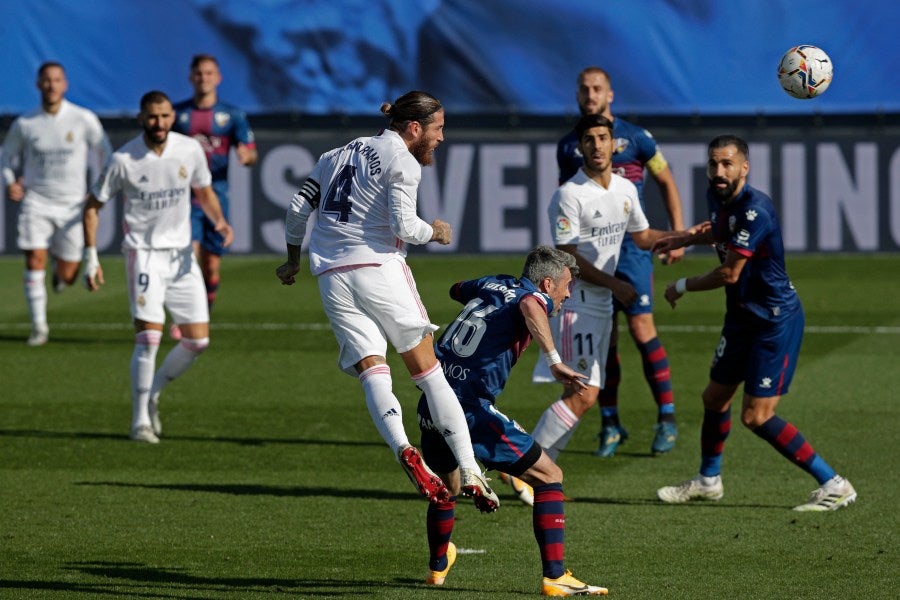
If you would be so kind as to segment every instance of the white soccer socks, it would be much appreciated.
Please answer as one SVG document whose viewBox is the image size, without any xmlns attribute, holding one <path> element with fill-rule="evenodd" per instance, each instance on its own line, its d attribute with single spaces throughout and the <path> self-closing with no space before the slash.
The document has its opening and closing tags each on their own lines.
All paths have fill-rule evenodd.
<svg viewBox="0 0 900 600">
<path fill-rule="evenodd" d="M 358 377 L 363 389 L 367 406 L 372 420 L 381 436 L 390 447 L 393 455 L 396 457 L 400 448 L 409 444 L 402 420 L 402 410 L 398 400 L 392 391 L 392 382 L 390 368 L 387 364 L 378 364 L 363 371 Z"/>
<path fill-rule="evenodd" d="M 566 446 L 578 425 L 579 419 L 564 402 L 561 398 L 547 408 L 539 420 L 532 433 L 532 437 L 538 442 L 551 459 L 555 461 L 559 454 Z"/>
</svg>

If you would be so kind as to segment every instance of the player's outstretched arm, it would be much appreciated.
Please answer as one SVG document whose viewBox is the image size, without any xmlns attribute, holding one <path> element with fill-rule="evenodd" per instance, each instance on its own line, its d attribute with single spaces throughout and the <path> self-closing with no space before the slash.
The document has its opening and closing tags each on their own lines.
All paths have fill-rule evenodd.
<svg viewBox="0 0 900 600">
<path fill-rule="evenodd" d="M 586 385 L 583 381 L 588 377 L 575 371 L 560 361 L 558 353 L 555 349 L 552 334 L 547 316 L 546 308 L 536 298 L 525 298 L 518 304 L 525 320 L 526 326 L 543 353 L 550 367 L 551 372 L 556 380 L 577 390 L 585 389 Z"/>
</svg>

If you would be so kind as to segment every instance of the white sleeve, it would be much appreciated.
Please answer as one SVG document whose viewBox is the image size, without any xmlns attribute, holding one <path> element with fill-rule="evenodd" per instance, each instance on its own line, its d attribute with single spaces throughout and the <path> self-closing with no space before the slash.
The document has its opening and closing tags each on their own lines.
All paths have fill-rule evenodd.
<svg viewBox="0 0 900 600">
<path fill-rule="evenodd" d="M 20 158 L 23 145 L 23 139 L 18 119 L 13 122 L 13 123 L 7 134 L 2 147 L 2 174 L 6 186 L 10 185 L 16 181 L 15 167 Z"/>
<path fill-rule="evenodd" d="M 548 207 L 551 235 L 555 245 L 564 245 L 575 244 L 579 243 L 580 225 L 580 207 L 577 199 L 572 194 L 566 193 L 566 188 L 560 187 L 555 192 Z"/>
<path fill-rule="evenodd" d="M 123 189 L 121 173 L 122 168 L 119 162 L 115 160 L 115 155 L 112 155 L 106 164 L 98 179 L 91 188 L 91 192 L 96 199 L 101 203 L 105 203 Z"/>
<path fill-rule="evenodd" d="M 385 176 L 387 189 L 390 218 L 390 228 L 395 235 L 406 243 L 422 245 L 428 243 L 432 239 L 434 232 L 431 225 L 418 217 L 416 212 L 418 188 L 421 176 L 421 167 L 412 155 L 405 156 L 401 155 L 388 167 Z"/>
<path fill-rule="evenodd" d="M 632 187 L 631 191 L 628 195 L 630 206 L 629 218 L 626 230 L 630 233 L 637 232 L 649 229 L 649 223 L 643 210 L 637 194 L 636 188 Z"/>
<path fill-rule="evenodd" d="M 309 217 L 320 201 L 320 186 L 314 179 L 308 178 L 298 192 L 294 194 L 287 211 L 285 221 L 285 240 L 288 245 L 301 246 L 306 233 L 306 229 Z"/>
</svg>

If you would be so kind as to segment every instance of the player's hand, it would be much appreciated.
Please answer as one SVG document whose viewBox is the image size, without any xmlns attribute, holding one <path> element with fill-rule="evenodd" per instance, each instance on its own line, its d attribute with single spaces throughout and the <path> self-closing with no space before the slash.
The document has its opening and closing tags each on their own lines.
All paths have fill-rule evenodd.
<svg viewBox="0 0 900 600">
<path fill-rule="evenodd" d="M 556 380 L 573 389 L 580 394 L 582 390 L 588 388 L 584 381 L 589 378 L 585 375 L 573 370 L 564 363 L 557 363 L 549 367 L 550 371 Z"/>
<path fill-rule="evenodd" d="M 656 240 L 651 247 L 651 251 L 658 255 L 667 255 L 679 249 L 683 248 L 689 236 L 688 232 L 673 232 Z"/>
<path fill-rule="evenodd" d="M 670 265 L 677 262 L 683 260 L 686 251 L 682 248 L 674 249 L 668 252 L 658 254 L 659 259 L 663 265 Z"/>
<path fill-rule="evenodd" d="M 452 232 L 450 224 L 436 218 L 431 224 L 434 231 L 431 240 L 443 245 L 448 245 L 452 239 Z"/>
<path fill-rule="evenodd" d="M 89 291 L 96 291 L 99 287 L 105 283 L 103 271 L 98 258 L 96 247 L 85 247 L 84 252 L 83 264 L 84 282 Z"/>
<path fill-rule="evenodd" d="M 276 268 L 276 276 L 279 278 L 283 285 L 293 285 L 296 280 L 295 276 L 299 272 L 300 266 L 296 263 L 286 262 Z"/>
<path fill-rule="evenodd" d="M 617 280 L 617 285 L 612 291 L 615 298 L 617 300 L 624 306 L 631 306 L 638 298 L 638 293 L 632 285 L 622 280 Z"/>
<path fill-rule="evenodd" d="M 13 183 L 8 185 L 6 189 L 6 196 L 10 201 L 19 202 L 25 197 L 25 190 L 22 177 Z"/>
<path fill-rule="evenodd" d="M 239 143 L 235 148 L 236 155 L 241 165 L 246 166 L 252 165 L 256 162 L 257 154 L 256 150 L 252 149 L 245 144 Z"/>
<path fill-rule="evenodd" d="M 223 220 L 216 224 L 215 231 L 223 236 L 223 247 L 229 247 L 233 241 L 234 233 L 232 227 L 225 221 Z"/>
<path fill-rule="evenodd" d="M 665 298 L 669 303 L 673 309 L 676 307 L 677 302 L 683 295 L 676 290 L 675 286 L 677 282 L 670 282 L 666 287 L 664 295 Z"/>
</svg>

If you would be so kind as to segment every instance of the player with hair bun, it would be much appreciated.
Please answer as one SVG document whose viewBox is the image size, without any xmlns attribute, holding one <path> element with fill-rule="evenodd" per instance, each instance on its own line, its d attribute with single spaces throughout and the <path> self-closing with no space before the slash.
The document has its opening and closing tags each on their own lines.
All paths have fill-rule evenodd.
<svg viewBox="0 0 900 600">
<path fill-rule="evenodd" d="M 475 459 L 464 415 L 433 351 L 433 332 L 439 328 L 430 322 L 405 259 L 408 244 L 450 243 L 452 234 L 449 224 L 436 218 L 430 225 L 416 215 L 417 196 L 422 166 L 431 164 L 434 151 L 443 140 L 444 110 L 438 99 L 422 91 L 412 91 L 381 105 L 381 112 L 390 119 L 389 128 L 374 136 L 357 138 L 322 155 L 288 207 L 286 218 L 287 260 L 275 270 L 283 285 L 293 285 L 300 268 L 301 247 L 309 218 L 315 211 L 316 219 L 309 241 L 310 272 L 317 277 L 321 298 L 339 346 L 339 368 L 359 379 L 373 423 L 421 495 L 436 503 L 448 498 L 447 488 L 422 459 L 420 452 L 410 444 L 403 426 L 401 405 L 392 390 L 392 375 L 386 357 L 388 341 L 398 351 L 416 386 L 423 390 L 432 413 L 462 469 L 462 492 L 472 497 L 480 511 L 493 512 L 500 502 L 482 475 Z"/>
</svg>

